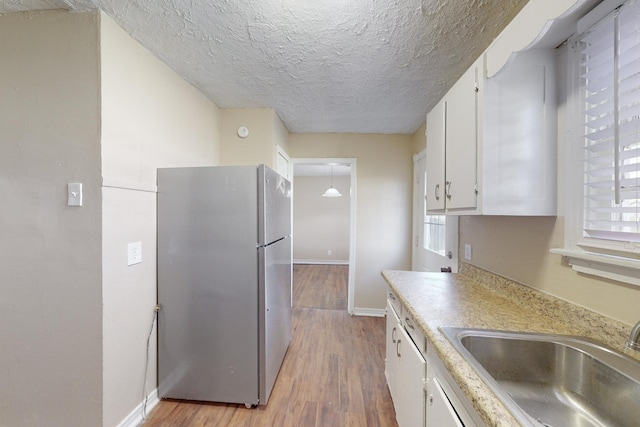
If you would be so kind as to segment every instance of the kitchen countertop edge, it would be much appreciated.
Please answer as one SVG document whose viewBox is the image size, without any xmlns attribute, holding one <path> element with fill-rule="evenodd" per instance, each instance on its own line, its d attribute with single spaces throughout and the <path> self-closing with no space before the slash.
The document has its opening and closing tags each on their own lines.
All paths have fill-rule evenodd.
<svg viewBox="0 0 640 427">
<path fill-rule="evenodd" d="M 640 353 L 623 349 L 630 326 L 587 309 L 469 265 L 463 265 L 460 273 L 432 273 L 390 270 L 383 270 L 382 275 L 412 316 L 433 349 L 485 424 L 489 427 L 510 427 L 519 424 L 497 397 L 471 366 L 449 342 L 438 328 L 442 326 L 491 329 L 585 336 L 599 341 L 640 360 Z"/>
</svg>

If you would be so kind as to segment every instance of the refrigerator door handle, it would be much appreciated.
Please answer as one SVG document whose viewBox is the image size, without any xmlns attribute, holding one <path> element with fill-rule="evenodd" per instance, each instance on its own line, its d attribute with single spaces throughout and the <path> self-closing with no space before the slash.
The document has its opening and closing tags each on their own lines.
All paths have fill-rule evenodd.
<svg viewBox="0 0 640 427">
<path fill-rule="evenodd" d="M 281 238 L 276 240 L 269 243 L 260 245 L 261 244 L 256 244 L 256 247 L 257 249 L 264 248 L 268 247 L 277 243 L 288 238 L 289 238 L 289 236 L 285 236 Z"/>
</svg>

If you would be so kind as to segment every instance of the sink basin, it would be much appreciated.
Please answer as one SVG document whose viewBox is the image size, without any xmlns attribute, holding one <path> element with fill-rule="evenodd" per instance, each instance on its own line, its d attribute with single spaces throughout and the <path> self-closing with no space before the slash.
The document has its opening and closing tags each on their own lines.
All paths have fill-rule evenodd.
<svg viewBox="0 0 640 427">
<path fill-rule="evenodd" d="M 640 426 L 640 362 L 597 342 L 586 338 L 558 335 L 462 328 L 441 327 L 441 331 L 452 344 L 478 373 L 514 416 L 522 425 L 556 427 L 575 426 L 584 427 Z"/>
</svg>

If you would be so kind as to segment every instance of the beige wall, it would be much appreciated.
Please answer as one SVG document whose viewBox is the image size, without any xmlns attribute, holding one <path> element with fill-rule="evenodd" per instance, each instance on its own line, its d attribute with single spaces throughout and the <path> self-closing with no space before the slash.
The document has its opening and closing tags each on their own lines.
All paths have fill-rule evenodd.
<svg viewBox="0 0 640 427">
<path fill-rule="evenodd" d="M 292 158 L 357 158 L 356 177 L 356 254 L 354 298 L 355 308 L 376 309 L 385 309 L 385 283 L 380 274 L 381 269 L 411 269 L 411 245 L 412 156 L 413 144 L 412 135 L 321 134 L 320 134 L 291 134 L 289 141 L 290 154 Z"/>
<path fill-rule="evenodd" d="M 146 342 L 156 301 L 156 168 L 163 167 L 215 165 L 219 163 L 219 136 L 220 110 L 123 31 L 108 16 L 101 14 L 102 103 L 103 203 L 103 287 L 104 309 L 103 333 L 104 337 L 104 396 L 104 426 L 114 426 L 124 419 L 141 401 L 146 355 Z M 156 342 L 154 333 L 151 339 L 145 396 L 156 388 Z M 127 243 L 142 242 L 142 264 L 127 266 Z"/>
<path fill-rule="evenodd" d="M 302 263 L 348 263 L 349 259 L 350 215 L 350 176 L 333 176 L 333 186 L 340 191 L 343 197 L 335 198 L 321 197 L 330 184 L 330 177 L 296 176 L 294 180 L 293 219 L 293 253 L 294 261 Z M 333 254 L 328 254 L 329 249 Z"/>
<path fill-rule="evenodd" d="M 219 161 L 220 149 L 211 139 L 218 139 L 220 110 L 203 95 L 160 61 L 115 24 L 106 14 L 102 14 L 101 38 L 102 82 L 102 134 L 103 176 L 109 185 L 155 190 L 157 167 L 199 164 L 197 165 L 211 165 Z"/>
<path fill-rule="evenodd" d="M 0 15 L 0 132 L 0 414 L 0 424 L 7 426 L 101 426 L 102 413 L 101 175 L 100 148 L 98 21 L 96 15 L 51 11 L 38 13 Z M 66 191 L 68 182 L 83 182 L 83 207 L 68 207 Z"/>
<path fill-rule="evenodd" d="M 276 144 L 281 145 L 287 152 L 288 140 L 288 132 L 273 109 L 269 108 L 252 108 L 248 109 L 221 109 L 221 163 L 225 165 L 255 165 L 264 163 L 275 170 Z M 249 129 L 249 136 L 241 139 L 236 132 L 241 125 Z"/>
<path fill-rule="evenodd" d="M 162 166 L 209 165 L 219 162 L 219 109 L 129 37 L 103 14 L 53 11 L 0 16 L 0 38 L 11 41 L 0 46 L 0 129 L 0 222 L 2 226 L 0 300 L 3 350 L 0 354 L 0 425 L 116 426 L 141 403 L 147 337 L 156 300 L 155 255 L 155 169 Z M 66 183 L 83 182 L 83 207 L 66 207 Z M 143 242 L 143 263 L 127 267 L 127 242 Z M 155 389 L 155 343 L 152 339 L 146 394 Z"/>
<path fill-rule="evenodd" d="M 561 256 L 549 253 L 549 249 L 563 247 L 564 235 L 564 219 L 543 217 L 461 217 L 460 226 L 460 245 L 467 243 L 472 245 L 472 264 L 586 307 L 613 318 L 631 324 L 640 320 L 640 288 L 576 273 L 566 263 Z"/>
</svg>

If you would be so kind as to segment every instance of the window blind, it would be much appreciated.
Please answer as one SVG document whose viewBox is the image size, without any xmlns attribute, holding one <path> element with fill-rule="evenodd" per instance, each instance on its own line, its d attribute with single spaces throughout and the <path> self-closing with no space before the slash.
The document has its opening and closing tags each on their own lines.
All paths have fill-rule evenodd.
<svg viewBox="0 0 640 427">
<path fill-rule="evenodd" d="M 624 4 L 579 36 L 581 91 L 583 96 L 585 141 L 585 160 L 584 231 L 586 237 L 619 241 L 640 242 L 640 1 L 632 0 Z"/>
</svg>

